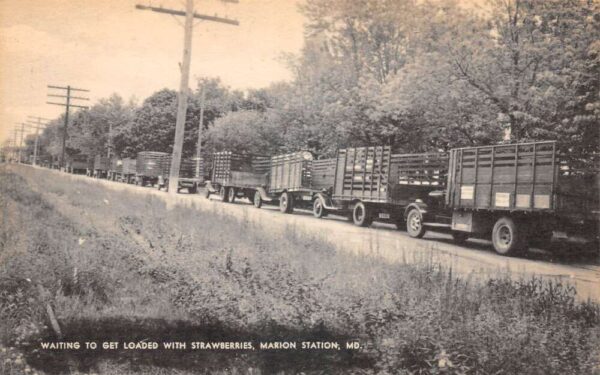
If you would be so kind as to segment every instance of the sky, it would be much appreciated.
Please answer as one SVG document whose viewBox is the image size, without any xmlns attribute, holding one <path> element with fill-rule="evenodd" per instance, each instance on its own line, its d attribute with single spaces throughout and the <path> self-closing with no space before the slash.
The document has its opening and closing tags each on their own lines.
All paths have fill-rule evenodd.
<svg viewBox="0 0 600 375">
<path fill-rule="evenodd" d="M 86 104 L 91 104 L 116 92 L 126 99 L 134 96 L 140 102 L 154 92 L 164 88 L 178 89 L 180 76 L 179 63 L 182 57 L 183 39 L 183 18 L 149 11 L 135 10 L 136 3 L 180 10 L 185 8 L 185 0 L 0 0 L 0 143 L 12 135 L 12 129 L 32 115 L 52 119 L 64 112 L 64 107 L 46 104 L 49 85 L 70 86 L 91 90 L 86 94 L 91 100 Z M 291 79 L 290 73 L 281 61 L 282 53 L 299 53 L 303 43 L 303 17 L 298 10 L 298 0 L 239 0 L 238 4 L 225 3 L 219 0 L 195 0 L 195 11 L 200 13 L 236 19 L 241 23 L 238 27 L 200 20 L 194 28 L 190 79 L 190 87 L 194 87 L 198 77 L 220 77 L 225 84 L 236 89 L 261 88 L 278 81 Z"/>
</svg>

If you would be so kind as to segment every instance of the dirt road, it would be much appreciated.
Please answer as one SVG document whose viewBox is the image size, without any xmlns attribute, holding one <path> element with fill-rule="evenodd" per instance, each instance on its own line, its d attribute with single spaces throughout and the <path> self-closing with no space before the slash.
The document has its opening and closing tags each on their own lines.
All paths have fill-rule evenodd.
<svg viewBox="0 0 600 375">
<path fill-rule="evenodd" d="M 497 255 L 487 241 L 469 240 L 465 246 L 453 245 L 450 236 L 428 232 L 423 240 L 414 239 L 388 225 L 375 223 L 372 228 L 359 228 L 339 217 L 315 218 L 308 212 L 297 211 L 292 215 L 281 213 L 274 207 L 255 208 L 243 198 L 235 203 L 223 203 L 217 196 L 208 200 L 200 194 L 195 195 L 181 194 L 175 196 L 153 189 L 81 176 L 60 173 L 66 178 L 100 184 L 116 191 L 131 191 L 140 194 L 152 194 L 164 200 L 169 205 L 192 206 L 234 216 L 258 224 L 272 232 L 283 234 L 290 230 L 302 235 L 308 235 L 320 238 L 333 244 L 338 250 L 382 258 L 390 262 L 408 263 L 421 262 L 431 262 L 452 268 L 453 272 L 475 279 L 484 280 L 492 275 L 507 274 L 514 278 L 528 278 L 534 276 L 569 283 L 575 287 L 579 298 L 600 301 L 600 263 L 597 258 L 557 255 L 535 249 L 525 258 L 511 258 Z"/>
</svg>

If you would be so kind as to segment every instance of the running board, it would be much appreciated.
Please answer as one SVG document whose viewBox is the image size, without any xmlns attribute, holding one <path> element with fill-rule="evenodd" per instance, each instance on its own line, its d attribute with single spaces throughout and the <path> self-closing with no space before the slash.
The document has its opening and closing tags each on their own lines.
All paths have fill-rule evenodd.
<svg viewBox="0 0 600 375">
<path fill-rule="evenodd" d="M 451 225 L 449 224 L 440 223 L 430 222 L 425 222 L 424 221 L 423 226 L 441 228 L 451 228 Z"/>
</svg>

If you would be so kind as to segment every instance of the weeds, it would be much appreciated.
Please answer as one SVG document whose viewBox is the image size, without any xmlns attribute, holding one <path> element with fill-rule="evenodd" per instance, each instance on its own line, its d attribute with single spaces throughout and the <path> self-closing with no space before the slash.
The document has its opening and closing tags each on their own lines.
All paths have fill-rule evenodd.
<svg viewBox="0 0 600 375">
<path fill-rule="evenodd" d="M 598 372 L 600 313 L 597 304 L 576 302 L 574 289 L 567 285 L 535 279 L 512 281 L 505 276 L 480 283 L 458 277 L 430 258 L 414 265 L 389 265 L 376 256 L 379 243 L 371 243 L 373 256 L 354 256 L 338 253 L 332 245 L 315 235 L 305 236 L 295 225 L 275 234 L 267 232 L 244 216 L 240 219 L 225 214 L 222 207 L 168 207 L 159 199 L 127 192 L 111 192 L 101 186 L 25 168 L 18 172 L 26 178 L 0 170 L 0 194 L 3 216 L 0 274 L 0 317 L 3 321 L 1 340 L 28 353 L 27 362 L 44 369 L 44 363 L 63 363 L 60 358 L 36 357 L 32 352 L 35 340 L 51 336 L 39 293 L 31 285 L 42 285 L 67 336 L 86 339 L 106 334 L 160 338 L 168 333 L 159 327 L 167 326 L 176 337 L 217 337 L 221 340 L 300 340 L 306 338 L 361 341 L 361 349 L 355 353 L 260 352 L 238 355 L 215 353 L 199 359 L 198 354 L 158 359 L 98 356 L 79 360 L 99 373 L 169 373 L 165 368 L 182 373 L 308 373 L 454 373 L 557 374 Z M 87 325 L 102 327 L 99 331 L 85 331 Z M 38 331 L 15 328 L 33 326 Z"/>
</svg>

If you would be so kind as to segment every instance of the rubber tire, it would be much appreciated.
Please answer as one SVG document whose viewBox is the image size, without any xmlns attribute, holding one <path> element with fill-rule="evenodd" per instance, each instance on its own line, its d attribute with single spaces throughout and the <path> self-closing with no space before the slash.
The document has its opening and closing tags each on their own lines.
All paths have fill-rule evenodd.
<svg viewBox="0 0 600 375">
<path fill-rule="evenodd" d="M 373 221 L 372 216 L 370 211 L 367 207 L 363 202 L 358 202 L 354 207 L 352 214 L 353 223 L 357 226 L 363 227 L 367 227 L 371 225 Z M 358 214 L 362 211 L 363 215 Z"/>
<path fill-rule="evenodd" d="M 317 218 L 322 218 L 326 216 L 327 216 L 327 211 L 325 207 L 324 206 L 322 199 L 318 197 L 314 200 L 313 205 L 313 216 Z"/>
<path fill-rule="evenodd" d="M 255 191 L 253 201 L 253 205 L 257 208 L 261 208 L 263 203 L 263 201 L 261 195 L 259 191 Z"/>
<path fill-rule="evenodd" d="M 411 238 L 422 238 L 425 234 L 426 230 L 423 225 L 422 218 L 421 214 L 418 209 L 413 208 L 409 212 L 407 216 L 406 224 L 407 232 Z"/>
<path fill-rule="evenodd" d="M 495 250 L 498 254 L 506 256 L 514 256 L 525 251 L 527 247 L 526 235 L 525 235 L 523 230 L 519 228 L 513 219 L 509 217 L 502 217 L 496 221 L 492 231 L 492 242 Z"/>
<path fill-rule="evenodd" d="M 223 186 L 222 186 L 220 190 L 220 194 L 222 198 L 222 201 L 226 203 L 229 202 L 228 198 L 229 190 L 229 189 Z"/>
<path fill-rule="evenodd" d="M 234 203 L 236 198 L 237 193 L 235 188 L 231 187 L 228 190 L 228 202 L 230 203 Z"/>
<path fill-rule="evenodd" d="M 462 245 L 465 244 L 469 237 L 469 233 L 465 232 L 457 231 L 453 232 L 452 231 L 452 235 L 454 243 L 458 245 Z"/>
<path fill-rule="evenodd" d="M 279 202 L 279 206 L 280 210 L 282 213 L 286 213 L 288 214 L 293 212 L 293 197 L 288 192 L 284 192 L 281 196 Z"/>
</svg>

